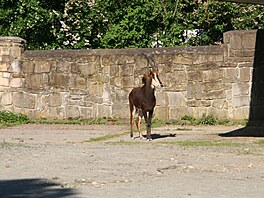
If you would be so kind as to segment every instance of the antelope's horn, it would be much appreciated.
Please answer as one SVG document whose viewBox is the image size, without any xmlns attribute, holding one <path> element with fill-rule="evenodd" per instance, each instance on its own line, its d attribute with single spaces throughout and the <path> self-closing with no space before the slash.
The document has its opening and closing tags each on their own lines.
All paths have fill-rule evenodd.
<svg viewBox="0 0 264 198">
<path fill-rule="evenodd" d="M 151 58 L 147 55 L 143 53 L 142 53 L 148 61 L 148 62 L 151 66 L 151 71 L 152 69 L 156 70 L 157 68 L 155 63 L 152 58 Z"/>
</svg>

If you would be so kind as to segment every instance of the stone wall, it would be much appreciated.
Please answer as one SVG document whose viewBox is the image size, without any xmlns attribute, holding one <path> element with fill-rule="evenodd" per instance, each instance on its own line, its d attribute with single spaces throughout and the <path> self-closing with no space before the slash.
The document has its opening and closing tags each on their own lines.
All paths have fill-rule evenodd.
<svg viewBox="0 0 264 198">
<path fill-rule="evenodd" d="M 157 89 L 157 105 L 154 117 L 162 119 L 178 119 L 185 115 L 200 117 L 204 115 L 213 115 L 219 118 L 238 119 L 247 119 L 249 115 L 251 87 L 256 35 L 256 31 L 233 31 L 224 33 L 224 44 L 217 46 L 140 49 L 104 50 L 66 50 L 24 51 L 25 41 L 19 38 L 11 37 L 0 37 L 0 109 L 9 110 L 26 114 L 31 117 L 36 118 L 44 117 L 49 118 L 90 117 L 129 117 L 128 95 L 132 88 L 141 85 L 141 79 L 145 70 L 149 65 L 147 60 L 142 53 L 148 54 L 158 65 L 160 72 L 160 78 L 165 87 Z"/>
</svg>

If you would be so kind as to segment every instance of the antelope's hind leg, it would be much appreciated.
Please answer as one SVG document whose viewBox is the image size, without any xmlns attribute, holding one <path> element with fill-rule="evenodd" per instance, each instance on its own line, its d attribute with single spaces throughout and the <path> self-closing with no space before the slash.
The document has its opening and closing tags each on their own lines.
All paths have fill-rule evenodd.
<svg viewBox="0 0 264 198">
<path fill-rule="evenodd" d="M 138 110 L 138 115 L 136 121 L 136 126 L 138 130 L 140 140 L 141 139 L 143 138 L 141 126 L 141 121 L 143 116 L 142 111 L 143 110 Z"/>
<path fill-rule="evenodd" d="M 133 138 L 133 128 L 134 114 L 134 110 L 135 112 L 133 105 L 130 104 L 130 137 Z"/>
</svg>

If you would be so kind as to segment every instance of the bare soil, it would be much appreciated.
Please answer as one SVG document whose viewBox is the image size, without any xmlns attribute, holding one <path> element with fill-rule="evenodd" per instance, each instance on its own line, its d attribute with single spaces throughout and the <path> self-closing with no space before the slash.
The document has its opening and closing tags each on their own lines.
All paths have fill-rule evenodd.
<svg viewBox="0 0 264 198">
<path fill-rule="evenodd" d="M 218 135 L 238 130 L 242 127 L 210 126 L 164 126 L 152 130 L 154 141 L 147 141 L 143 139 L 137 139 L 131 140 L 128 133 L 129 127 L 125 125 L 100 125 L 96 126 L 74 125 L 34 125 L 30 124 L 10 128 L 0 129 L 0 197 L 82 197 L 131 197 L 135 198 L 150 197 L 204 197 L 263 197 L 264 191 L 264 145 L 258 143 L 263 137 L 246 137 L 242 135 L 234 136 L 230 135 L 222 136 Z M 101 139 L 85 142 L 91 138 L 100 137 L 111 134 L 120 134 L 113 138 Z"/>
</svg>

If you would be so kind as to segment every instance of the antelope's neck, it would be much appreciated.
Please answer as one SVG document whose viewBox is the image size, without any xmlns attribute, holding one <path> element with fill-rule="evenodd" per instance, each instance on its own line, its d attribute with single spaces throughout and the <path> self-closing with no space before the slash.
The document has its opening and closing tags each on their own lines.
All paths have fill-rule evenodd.
<svg viewBox="0 0 264 198">
<path fill-rule="evenodd" d="M 151 82 L 147 82 L 143 87 L 145 91 L 146 94 L 149 95 L 154 95 L 155 91 L 155 87 L 152 86 Z"/>
</svg>

